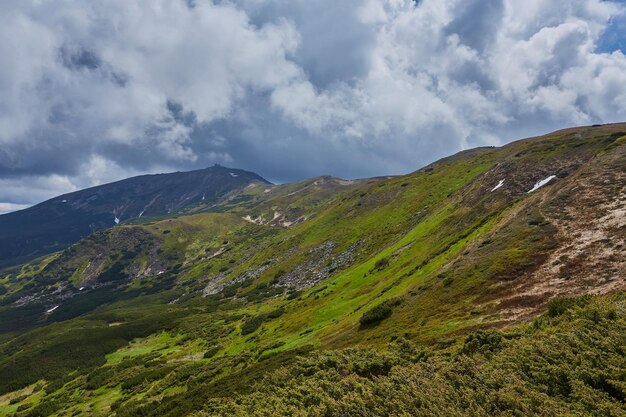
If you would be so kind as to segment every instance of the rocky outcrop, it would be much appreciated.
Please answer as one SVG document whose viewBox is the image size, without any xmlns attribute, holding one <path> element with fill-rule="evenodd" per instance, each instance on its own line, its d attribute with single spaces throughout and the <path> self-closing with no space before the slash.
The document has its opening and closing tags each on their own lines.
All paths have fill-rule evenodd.
<svg viewBox="0 0 626 417">
<path fill-rule="evenodd" d="M 333 252 L 336 247 L 336 242 L 332 241 L 328 241 L 308 252 L 307 260 L 301 263 L 290 271 L 281 275 L 273 285 L 295 289 L 301 289 L 308 288 L 322 281 L 330 276 L 336 271 L 343 268 L 352 262 L 359 247 L 362 245 L 363 241 L 359 240 L 343 252 L 338 255 L 333 257 Z"/>
</svg>

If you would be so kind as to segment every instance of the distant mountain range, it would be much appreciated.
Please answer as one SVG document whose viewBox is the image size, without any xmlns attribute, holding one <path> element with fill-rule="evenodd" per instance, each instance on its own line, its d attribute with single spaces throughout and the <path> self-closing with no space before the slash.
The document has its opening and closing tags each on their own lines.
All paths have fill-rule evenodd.
<svg viewBox="0 0 626 417">
<path fill-rule="evenodd" d="M 249 171 L 228 168 L 217 165 L 212 167 L 195 171 L 139 176 L 59 196 L 26 209 L 6 214 L 0 216 L 0 267 L 15 264 L 63 249 L 82 238 L 98 230 L 114 226 L 121 222 L 146 216 L 157 216 L 169 214 L 193 205 L 214 203 L 232 192 L 253 182 L 270 183 L 262 177 Z"/>
</svg>

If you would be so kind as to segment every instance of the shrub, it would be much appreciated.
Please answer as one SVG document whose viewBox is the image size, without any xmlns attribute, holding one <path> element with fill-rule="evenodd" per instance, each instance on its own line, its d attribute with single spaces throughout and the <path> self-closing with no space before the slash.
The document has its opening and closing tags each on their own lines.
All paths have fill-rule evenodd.
<svg viewBox="0 0 626 417">
<path fill-rule="evenodd" d="M 295 291 L 291 291 L 288 293 L 287 300 L 291 300 L 295 299 L 299 297 L 303 294 L 303 291 L 299 290 L 293 290 Z"/>
<path fill-rule="evenodd" d="M 271 282 L 271 284 L 273 284 L 274 285 L 279 283 L 281 277 L 286 273 L 284 270 L 280 269 L 275 274 Z"/>
<path fill-rule="evenodd" d="M 481 330 L 469 335 L 465 339 L 463 348 L 461 349 L 461 353 L 470 355 L 475 353 L 490 354 L 503 348 L 503 335 L 497 331 L 484 331 Z"/>
<path fill-rule="evenodd" d="M 19 406 L 18 406 L 16 411 L 18 411 L 18 412 L 26 410 L 30 408 L 34 404 L 29 403 L 25 403 L 27 404 L 23 404 Z"/>
<path fill-rule="evenodd" d="M 98 279 L 102 282 L 109 282 L 118 281 L 126 279 L 129 276 L 124 272 L 125 266 L 122 262 L 116 262 L 108 269 L 102 273 L 100 275 Z"/>
<path fill-rule="evenodd" d="M 381 270 L 388 266 L 390 262 L 388 258 L 384 257 L 376 261 L 374 268 L 376 270 Z"/>
<path fill-rule="evenodd" d="M 24 395 L 26 394 L 22 395 L 12 398 L 9 402 L 10 405 L 13 405 L 21 402 L 27 398 L 28 398 L 28 395 Z"/>
<path fill-rule="evenodd" d="M 285 312 L 284 308 L 281 307 L 268 313 L 267 313 L 266 317 L 269 319 L 274 319 L 279 317 L 283 315 Z"/>
<path fill-rule="evenodd" d="M 401 299 L 397 298 L 393 298 L 385 301 L 378 305 L 365 312 L 362 316 L 360 320 L 361 326 L 366 326 L 378 323 L 383 320 L 391 316 L 394 307 L 401 303 Z"/>
<path fill-rule="evenodd" d="M 548 303 L 548 308 L 547 313 L 549 317 L 557 317 L 563 314 L 567 311 L 575 307 L 583 307 L 588 304 L 591 299 L 589 296 L 581 296 L 583 297 L 569 298 L 562 298 L 553 300 Z"/>
<path fill-rule="evenodd" d="M 234 285 L 229 285 L 223 288 L 221 292 L 224 297 L 232 297 L 236 295 L 238 290 L 240 286 L 236 284 L 232 284 Z"/>
<path fill-rule="evenodd" d="M 211 346 L 204 354 L 203 357 L 206 359 L 210 359 L 222 349 L 222 347 L 218 345 L 213 345 L 215 346 Z"/>
<path fill-rule="evenodd" d="M 259 316 L 255 316 L 250 318 L 245 321 L 244 322 L 241 327 L 241 333 L 242 335 L 246 335 L 252 333 L 258 329 L 261 325 L 263 322 L 263 318 Z"/>
<path fill-rule="evenodd" d="M 134 388 L 143 384 L 158 380 L 163 378 L 174 369 L 173 365 L 168 367 L 163 367 L 154 369 L 150 369 L 146 371 L 142 372 L 131 377 L 126 379 L 121 385 L 122 390 L 126 392 L 132 391 Z"/>
</svg>

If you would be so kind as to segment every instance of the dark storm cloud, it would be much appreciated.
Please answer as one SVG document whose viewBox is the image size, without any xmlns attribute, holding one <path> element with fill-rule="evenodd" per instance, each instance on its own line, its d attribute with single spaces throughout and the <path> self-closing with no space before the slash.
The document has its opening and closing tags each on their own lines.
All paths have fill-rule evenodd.
<svg viewBox="0 0 626 417">
<path fill-rule="evenodd" d="M 500 144 L 512 139 L 570 125 L 622 120 L 626 114 L 626 59 L 621 52 L 624 11 L 620 3 L 596 0 L 553 1 L 403 0 L 359 0 L 333 1 L 276 0 L 182 1 L 112 0 L 106 3 L 72 0 L 62 3 L 9 0 L 0 6 L 0 213 L 71 190 L 142 173 L 200 168 L 216 163 L 253 170 L 273 181 L 289 181 L 322 174 L 357 177 L 409 172 L 437 158 L 471 146 Z"/>
<path fill-rule="evenodd" d="M 235 2 L 247 10 L 253 24 L 259 25 L 278 22 L 284 18 L 294 22 L 301 40 L 299 48 L 290 57 L 304 69 L 310 82 L 321 89 L 338 82 L 350 83 L 367 73 L 369 54 L 376 38 L 376 28 L 363 22 L 359 17 L 358 11 L 363 2 L 359 0 L 348 0 L 340 1 L 332 0 L 304 1 L 298 0 L 252 1 L 240 0 Z"/>
</svg>

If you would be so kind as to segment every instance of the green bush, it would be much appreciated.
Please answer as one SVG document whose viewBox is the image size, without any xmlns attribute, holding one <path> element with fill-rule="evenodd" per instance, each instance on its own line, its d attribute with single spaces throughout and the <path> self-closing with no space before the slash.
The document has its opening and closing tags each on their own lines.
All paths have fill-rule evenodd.
<svg viewBox="0 0 626 417">
<path fill-rule="evenodd" d="M 293 290 L 295 291 L 291 291 L 288 293 L 287 300 L 291 300 L 295 299 L 299 297 L 303 294 L 303 291 L 301 290 Z"/>
<path fill-rule="evenodd" d="M 584 297 L 568 298 L 561 298 L 552 300 L 548 304 L 547 313 L 549 317 L 557 317 L 563 314 L 567 311 L 572 309 L 575 307 L 584 307 L 590 302 L 591 298 L 590 296 L 582 296 Z"/>
<path fill-rule="evenodd" d="M 388 258 L 384 257 L 376 261 L 374 268 L 376 270 L 381 270 L 388 266 L 390 262 Z"/>
<path fill-rule="evenodd" d="M 203 356 L 205 359 L 209 359 L 215 356 L 222 348 L 222 347 L 218 345 L 213 345 L 215 346 L 212 346 L 205 352 Z"/>
<path fill-rule="evenodd" d="M 121 386 L 122 390 L 126 392 L 131 391 L 137 386 L 153 381 L 161 379 L 171 372 L 175 368 L 171 366 L 166 366 L 159 368 L 153 369 L 149 369 L 134 376 L 125 380 Z"/>
<path fill-rule="evenodd" d="M 21 395 L 11 399 L 9 402 L 10 405 L 13 405 L 21 402 L 27 398 L 28 398 L 28 395 Z"/>
<path fill-rule="evenodd" d="M 261 325 L 263 322 L 263 318 L 259 316 L 255 316 L 250 318 L 243 322 L 242 326 L 241 327 L 241 333 L 242 335 L 246 335 L 252 333 L 258 329 Z"/>
<path fill-rule="evenodd" d="M 475 353 L 490 354 L 503 348 L 504 344 L 504 337 L 499 331 L 484 331 L 480 330 L 467 336 L 464 342 L 463 348 L 461 349 L 461 353 L 471 355 Z"/>
<path fill-rule="evenodd" d="M 285 309 L 281 307 L 268 313 L 267 313 L 266 317 L 269 319 L 273 319 L 277 318 L 281 316 L 285 313 Z"/>
<path fill-rule="evenodd" d="M 401 299 L 397 298 L 393 298 L 385 301 L 378 305 L 365 312 L 360 319 L 360 324 L 363 326 L 367 326 L 375 324 L 391 316 L 393 312 L 394 307 L 400 304 Z"/>
</svg>

